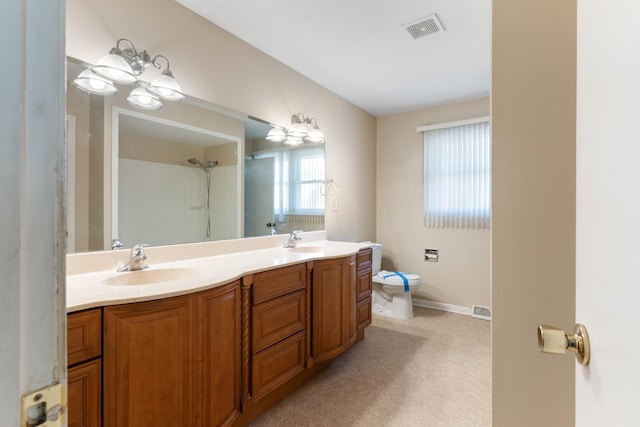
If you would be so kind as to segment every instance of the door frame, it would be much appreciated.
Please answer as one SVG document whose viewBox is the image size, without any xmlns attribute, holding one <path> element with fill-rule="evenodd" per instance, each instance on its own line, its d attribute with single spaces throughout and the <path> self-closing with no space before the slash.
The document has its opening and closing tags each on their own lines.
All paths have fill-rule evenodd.
<svg viewBox="0 0 640 427">
<path fill-rule="evenodd" d="M 4 139 L 0 147 L 0 192 L 3 206 L 0 210 L 0 268 L 2 275 L 2 297 L 0 301 L 0 340 L 0 366 L 3 374 L 0 389 L 0 412 L 5 425 L 21 425 L 21 396 L 56 383 L 66 386 L 65 231 L 65 144 L 64 140 L 65 118 L 65 0 L 8 0 L 3 3 L 3 12 L 0 17 L 0 31 L 3 40 L 12 40 L 5 47 L 5 55 L 13 60 L 0 81 L 0 127 Z"/>
</svg>

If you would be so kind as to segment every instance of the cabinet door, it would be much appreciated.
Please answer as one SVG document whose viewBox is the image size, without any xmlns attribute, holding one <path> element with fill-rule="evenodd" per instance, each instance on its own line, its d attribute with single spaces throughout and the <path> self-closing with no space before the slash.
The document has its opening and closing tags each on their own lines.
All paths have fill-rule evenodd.
<svg viewBox="0 0 640 427">
<path fill-rule="evenodd" d="M 68 427 L 99 427 L 101 424 L 101 360 L 97 359 L 68 369 Z"/>
<path fill-rule="evenodd" d="M 304 332 L 300 332 L 272 346 L 253 356 L 252 363 L 252 393 L 254 401 L 258 401 L 275 389 L 297 375 L 305 370 L 304 343 Z"/>
<path fill-rule="evenodd" d="M 193 393 L 193 318 L 192 297 L 187 296 L 104 308 L 104 346 L 103 350 L 104 386 L 104 424 L 109 427 L 161 425 L 180 427 L 193 425 L 194 404 Z"/>
<path fill-rule="evenodd" d="M 357 331 L 360 332 L 364 330 L 368 326 L 371 324 L 371 313 L 372 309 L 371 304 L 371 297 L 367 297 L 357 302 L 356 314 L 357 322 Z"/>
<path fill-rule="evenodd" d="M 357 270 L 357 302 L 371 295 L 372 285 L 372 272 L 370 268 L 368 269 Z"/>
<path fill-rule="evenodd" d="M 240 370 L 240 324 L 241 320 L 240 281 L 219 288 L 196 294 L 196 370 L 198 374 L 196 380 L 196 426 L 213 426 L 230 425 L 239 414 L 241 393 L 240 384 L 241 375 Z"/>
<path fill-rule="evenodd" d="M 69 314 L 67 318 L 67 362 L 69 366 L 100 356 L 102 352 L 101 346 L 102 338 L 102 316 L 100 308 Z"/>
<path fill-rule="evenodd" d="M 313 325 L 312 353 L 315 361 L 320 361 L 330 359 L 344 352 L 347 348 L 348 332 L 350 320 L 347 311 L 351 299 L 349 295 L 350 286 L 346 283 L 349 279 L 349 267 L 346 259 L 333 259 L 329 260 L 314 261 L 312 292 L 312 305 L 313 311 L 312 315 Z"/>
<path fill-rule="evenodd" d="M 259 304 L 302 289 L 306 288 L 306 265 L 303 263 L 291 266 L 279 268 L 274 270 L 258 273 L 254 275 L 253 284 L 253 304 Z"/>
<path fill-rule="evenodd" d="M 305 295 L 304 291 L 299 291 L 256 306 L 252 307 L 252 335 L 253 353 L 259 352 L 289 336 L 304 329 L 305 315 Z"/>
</svg>

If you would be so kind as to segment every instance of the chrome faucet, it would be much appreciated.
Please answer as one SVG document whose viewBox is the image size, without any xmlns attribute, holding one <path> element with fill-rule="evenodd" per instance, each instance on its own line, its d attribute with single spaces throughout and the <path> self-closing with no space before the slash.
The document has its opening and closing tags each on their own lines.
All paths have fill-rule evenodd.
<svg viewBox="0 0 640 427">
<path fill-rule="evenodd" d="M 299 241 L 303 238 L 298 235 L 304 231 L 300 230 L 295 230 L 290 233 L 288 240 L 283 246 L 283 248 L 295 248 L 297 244 L 297 241 Z"/>
<path fill-rule="evenodd" d="M 135 245 L 131 249 L 131 253 L 130 258 L 127 264 L 117 269 L 117 272 L 132 271 L 141 270 L 146 268 L 149 266 L 143 265 L 148 256 L 144 252 L 144 247 L 149 245 L 140 243 Z"/>
<path fill-rule="evenodd" d="M 111 248 L 113 250 L 117 250 L 124 249 L 124 245 L 120 240 L 116 239 L 112 239 L 112 243 Z"/>
</svg>

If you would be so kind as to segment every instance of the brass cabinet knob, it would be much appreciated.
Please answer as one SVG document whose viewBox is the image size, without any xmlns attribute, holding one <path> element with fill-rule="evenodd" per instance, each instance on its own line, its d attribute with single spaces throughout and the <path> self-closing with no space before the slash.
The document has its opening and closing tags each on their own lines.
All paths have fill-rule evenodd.
<svg viewBox="0 0 640 427">
<path fill-rule="evenodd" d="M 568 349 L 574 352 L 579 363 L 586 366 L 589 362 L 590 358 L 590 346 L 588 334 L 585 326 L 581 324 L 576 324 L 572 335 L 565 334 L 563 330 L 549 325 L 539 325 L 537 330 L 538 344 L 540 351 L 545 353 L 562 354 Z"/>
</svg>

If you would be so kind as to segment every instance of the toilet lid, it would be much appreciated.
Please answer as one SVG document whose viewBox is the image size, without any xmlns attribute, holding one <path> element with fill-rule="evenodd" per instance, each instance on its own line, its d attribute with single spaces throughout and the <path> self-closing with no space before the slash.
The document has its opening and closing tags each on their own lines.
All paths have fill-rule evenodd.
<svg viewBox="0 0 640 427">
<path fill-rule="evenodd" d="M 415 274 L 401 272 L 399 273 L 390 271 L 382 270 L 376 274 L 375 278 L 377 283 L 382 283 L 386 285 L 391 285 L 404 286 L 404 281 L 402 276 L 406 277 L 410 285 L 416 285 L 420 284 L 420 276 Z"/>
</svg>

